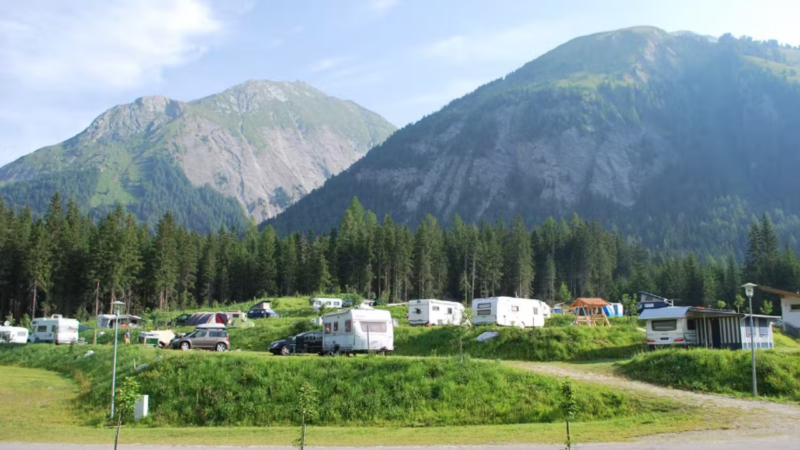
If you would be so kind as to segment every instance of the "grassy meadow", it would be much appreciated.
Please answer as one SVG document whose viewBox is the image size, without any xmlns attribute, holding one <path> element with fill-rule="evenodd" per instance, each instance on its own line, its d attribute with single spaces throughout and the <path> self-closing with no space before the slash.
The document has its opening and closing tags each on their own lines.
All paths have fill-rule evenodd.
<svg viewBox="0 0 800 450">
<path fill-rule="evenodd" d="M 151 414 L 145 425 L 170 426 L 289 426 L 299 424 L 295 408 L 302 383 L 309 382 L 318 390 L 319 414 L 314 423 L 327 426 L 394 426 L 407 427 L 560 422 L 563 418 L 560 409 L 560 380 L 503 366 L 496 362 L 468 360 L 463 364 L 454 358 L 409 358 L 387 357 L 329 358 L 309 357 L 283 358 L 247 352 L 210 353 L 165 351 L 135 346 L 122 346 L 118 358 L 118 384 L 127 377 L 135 377 L 150 398 Z M 0 347 L 0 364 L 58 371 L 76 380 L 82 388 L 77 403 L 87 426 L 104 424 L 111 381 L 111 346 L 70 346 L 30 345 Z M 592 421 L 670 412 L 678 407 L 670 401 L 647 399 L 608 389 L 577 384 L 578 421 Z M 133 366 L 145 364 L 149 366 L 136 370 Z M 90 349 L 95 355 L 83 356 Z"/>
<path fill-rule="evenodd" d="M 696 391 L 736 395 L 748 395 L 752 392 L 751 381 L 751 352 L 738 350 L 676 349 L 668 349 L 643 353 L 624 363 L 620 363 L 617 367 L 618 372 L 630 378 L 655 384 Z M 776 350 L 761 350 L 756 352 L 756 370 L 759 395 L 785 400 L 800 401 L 800 352 L 789 353 Z"/>
</svg>

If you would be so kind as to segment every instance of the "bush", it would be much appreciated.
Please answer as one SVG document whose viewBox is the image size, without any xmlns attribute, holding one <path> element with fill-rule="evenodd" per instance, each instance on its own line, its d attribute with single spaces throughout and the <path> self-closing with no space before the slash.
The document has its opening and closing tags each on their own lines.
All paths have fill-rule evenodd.
<svg viewBox="0 0 800 450">
<path fill-rule="evenodd" d="M 617 369 L 622 374 L 631 378 L 656 384 L 697 391 L 730 394 L 748 394 L 752 393 L 751 362 L 751 355 L 750 351 L 694 349 L 666 349 L 640 354 L 629 362 L 619 365 Z M 759 394 L 772 397 L 785 398 L 800 402 L 800 353 L 787 353 L 771 351 L 757 351 L 757 381 Z"/>
<path fill-rule="evenodd" d="M 386 358 L 332 358 L 310 357 L 280 358 L 243 353 L 173 352 L 135 346 L 120 347 L 117 380 L 133 377 L 150 397 L 151 424 L 175 426 L 261 426 L 298 425 L 299 418 L 295 411 L 300 387 L 304 381 L 314 385 L 319 392 L 319 417 L 315 423 L 328 426 L 354 425 L 363 426 L 423 426 L 501 424 L 562 421 L 559 380 L 506 367 L 494 362 L 431 358 L 424 359 Z M 0 363 L 55 370 L 81 380 L 84 388 L 76 403 L 89 415 L 102 420 L 106 410 L 110 385 L 111 348 L 107 346 L 71 346 L 29 345 L 0 347 Z M 576 397 L 579 407 L 578 421 L 600 420 L 669 410 L 673 405 L 668 402 L 648 403 L 624 393 L 593 386 L 576 385 Z M 142 371 L 133 370 L 133 359 L 150 364 Z M 95 350 L 95 356 L 82 357 L 86 349 Z M 156 361 L 159 354 L 165 357 Z"/>
</svg>

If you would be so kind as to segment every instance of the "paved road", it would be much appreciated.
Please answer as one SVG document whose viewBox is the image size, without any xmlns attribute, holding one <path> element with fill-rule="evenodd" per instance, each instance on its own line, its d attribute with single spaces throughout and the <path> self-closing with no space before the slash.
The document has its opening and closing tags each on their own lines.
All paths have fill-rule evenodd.
<svg viewBox="0 0 800 450">
<path fill-rule="evenodd" d="M 794 436 L 782 436 L 739 438 L 733 441 L 729 440 L 717 433 L 698 433 L 695 440 L 687 441 L 682 434 L 677 442 L 664 435 L 658 439 L 632 443 L 581 444 L 579 448 L 585 450 L 738 450 L 796 450 L 800 448 L 800 431 Z M 444 446 L 422 447 L 308 447 L 314 450 L 523 450 L 550 450 L 563 449 L 563 445 L 508 445 L 506 446 Z M 0 443 L 0 450 L 109 450 L 112 446 L 112 442 L 105 446 L 87 445 Z M 120 444 L 120 450 L 290 450 L 294 447 L 212 447 L 182 446 L 178 447 L 126 445 Z"/>
</svg>

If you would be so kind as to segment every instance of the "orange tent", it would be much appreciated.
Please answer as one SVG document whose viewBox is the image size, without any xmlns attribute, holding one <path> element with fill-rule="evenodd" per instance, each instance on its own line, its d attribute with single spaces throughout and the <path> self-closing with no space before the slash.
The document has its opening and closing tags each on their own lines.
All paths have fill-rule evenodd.
<svg viewBox="0 0 800 450">
<path fill-rule="evenodd" d="M 610 306 L 610 303 L 601 298 L 578 298 L 571 304 L 570 308 L 576 315 L 576 319 L 575 323 L 578 325 L 583 324 L 590 326 L 604 325 L 611 326 L 604 308 L 606 306 Z"/>
</svg>

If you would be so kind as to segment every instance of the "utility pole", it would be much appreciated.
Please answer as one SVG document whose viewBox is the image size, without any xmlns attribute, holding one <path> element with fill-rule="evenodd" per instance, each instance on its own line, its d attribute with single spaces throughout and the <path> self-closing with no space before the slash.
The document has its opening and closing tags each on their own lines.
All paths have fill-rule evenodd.
<svg viewBox="0 0 800 450">
<path fill-rule="evenodd" d="M 99 282 L 96 283 L 95 298 L 95 317 L 97 318 L 99 311 Z M 94 332 L 93 345 L 97 345 L 97 325 L 95 322 Z"/>
</svg>

